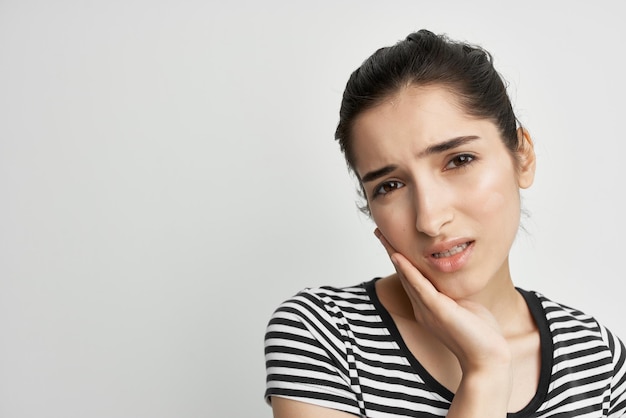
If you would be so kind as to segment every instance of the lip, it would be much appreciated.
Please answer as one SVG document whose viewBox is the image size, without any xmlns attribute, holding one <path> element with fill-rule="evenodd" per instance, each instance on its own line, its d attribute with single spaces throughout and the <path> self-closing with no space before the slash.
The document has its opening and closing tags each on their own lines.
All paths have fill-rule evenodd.
<svg viewBox="0 0 626 418">
<path fill-rule="evenodd" d="M 454 272 L 464 267 L 469 260 L 474 248 L 475 241 L 467 238 L 460 238 L 436 244 L 428 248 L 425 253 L 425 257 L 428 263 L 435 269 L 441 272 L 448 273 Z M 459 246 L 466 246 L 459 251 Z M 442 253 L 452 252 L 448 255 L 442 254 Z M 434 255 L 438 253 L 438 257 Z"/>
</svg>

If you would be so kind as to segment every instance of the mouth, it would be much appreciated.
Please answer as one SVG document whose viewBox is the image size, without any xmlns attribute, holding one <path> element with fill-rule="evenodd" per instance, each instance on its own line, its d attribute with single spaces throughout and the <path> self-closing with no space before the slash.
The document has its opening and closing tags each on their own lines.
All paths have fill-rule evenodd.
<svg viewBox="0 0 626 418">
<path fill-rule="evenodd" d="M 474 248 L 475 241 L 472 240 L 464 242 L 459 239 L 456 244 L 448 248 L 444 247 L 436 248 L 441 251 L 430 253 L 427 258 L 430 266 L 437 271 L 445 273 L 453 273 L 465 267 L 470 261 Z"/>
<path fill-rule="evenodd" d="M 445 251 L 431 254 L 431 256 L 437 259 L 442 258 L 449 257 L 459 253 L 466 249 L 470 244 L 472 242 L 467 242 L 455 246 Z"/>
</svg>

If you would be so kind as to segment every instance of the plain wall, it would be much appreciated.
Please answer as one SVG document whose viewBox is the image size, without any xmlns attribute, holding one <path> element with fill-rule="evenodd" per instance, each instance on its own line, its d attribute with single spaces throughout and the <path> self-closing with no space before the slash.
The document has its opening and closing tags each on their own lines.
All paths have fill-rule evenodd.
<svg viewBox="0 0 626 418">
<path fill-rule="evenodd" d="M 539 161 L 535 186 L 523 194 L 528 217 L 513 249 L 512 266 L 516 284 L 592 314 L 626 338 L 622 310 L 625 219 L 624 186 L 624 104 L 626 86 L 623 53 L 626 33 L 620 1 L 435 2 L 431 1 L 262 1 L 138 0 L 88 1 L 0 0 L 0 416 L 9 418 L 44 417 L 271 417 L 271 409 L 264 404 L 263 334 L 267 320 L 277 304 L 305 286 L 355 284 L 393 271 L 373 233 L 373 223 L 358 213 L 356 188 L 333 139 L 341 93 L 350 72 L 378 47 L 390 45 L 420 27 L 482 45 L 493 53 L 496 66 L 508 81 L 517 114 L 533 136 Z"/>
</svg>

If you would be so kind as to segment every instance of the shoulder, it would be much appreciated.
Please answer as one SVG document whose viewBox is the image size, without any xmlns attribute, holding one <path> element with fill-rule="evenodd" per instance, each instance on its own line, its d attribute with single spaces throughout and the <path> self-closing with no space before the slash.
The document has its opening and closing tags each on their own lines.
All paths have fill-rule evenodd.
<svg viewBox="0 0 626 418">
<path fill-rule="evenodd" d="M 555 301 L 536 291 L 530 291 L 520 290 L 528 302 L 531 309 L 537 309 L 541 311 L 550 325 L 550 327 L 554 332 L 560 329 L 572 331 L 581 330 L 591 330 L 600 331 L 603 327 L 594 317 L 580 310 L 559 302 Z"/>
<path fill-rule="evenodd" d="M 327 353 L 330 357 L 344 357 L 354 343 L 355 335 L 361 335 L 362 331 L 369 334 L 382 327 L 379 314 L 370 297 L 369 290 L 375 281 L 370 281 L 354 286 L 341 288 L 328 286 L 304 289 L 279 305 L 272 315 L 266 328 L 265 339 L 266 350 L 276 350 L 289 345 L 301 347 L 307 346 L 309 350 L 314 346 L 316 351 Z"/>
<path fill-rule="evenodd" d="M 356 286 L 339 288 L 328 286 L 304 289 L 280 304 L 271 317 L 265 333 L 265 352 L 267 379 L 266 399 L 276 396 L 284 397 L 328 408 L 359 414 L 358 401 L 352 387 L 351 370 L 354 366 L 354 357 L 351 350 L 355 343 L 353 338 L 356 329 L 365 321 L 375 322 L 374 308 L 369 297 L 368 282 Z"/>
<path fill-rule="evenodd" d="M 368 311 L 372 303 L 367 289 L 371 282 L 366 282 L 355 286 L 347 287 L 338 287 L 326 286 L 304 289 L 280 304 L 274 312 L 270 323 L 277 318 L 287 318 L 314 321 L 327 321 L 331 318 L 340 318 Z"/>
<path fill-rule="evenodd" d="M 370 281 L 347 287 L 341 287 L 325 286 L 310 288 L 305 288 L 289 299 L 285 302 L 288 302 L 295 299 L 304 298 L 311 300 L 318 300 L 325 304 L 335 305 L 334 304 L 346 305 L 362 303 L 370 300 L 367 290 L 367 288 L 372 282 Z"/>
<path fill-rule="evenodd" d="M 567 353 L 576 350 L 590 354 L 603 352 L 611 356 L 613 363 L 617 362 L 622 363 L 624 355 L 624 346 L 619 338 L 593 316 L 580 310 L 553 300 L 536 291 L 522 291 L 526 298 L 536 299 L 537 305 L 541 310 L 545 319 L 545 323 L 552 337 L 555 353 Z"/>
<path fill-rule="evenodd" d="M 304 289 L 280 304 L 273 313 L 269 321 L 266 334 L 266 340 L 279 332 L 284 339 L 288 334 L 295 335 L 306 335 L 318 340 L 340 340 L 354 322 L 360 319 L 377 315 L 368 292 L 368 287 L 372 282 L 366 282 L 354 286 L 346 287 L 337 287 L 327 286 Z"/>
<path fill-rule="evenodd" d="M 601 404 L 607 417 L 622 417 L 626 409 L 626 351 L 621 340 L 593 316 L 572 307 L 552 300 L 537 292 L 523 292 L 532 310 L 534 305 L 539 317 L 538 324 L 541 333 L 547 337 L 542 340 L 542 357 L 546 366 L 544 370 L 549 371 L 549 391 L 546 385 L 547 395 L 553 411 L 561 411 L 569 416 L 573 406 L 567 399 L 577 398 L 579 407 L 597 401 L 596 406 Z M 568 392 L 569 398 L 560 395 Z"/>
</svg>

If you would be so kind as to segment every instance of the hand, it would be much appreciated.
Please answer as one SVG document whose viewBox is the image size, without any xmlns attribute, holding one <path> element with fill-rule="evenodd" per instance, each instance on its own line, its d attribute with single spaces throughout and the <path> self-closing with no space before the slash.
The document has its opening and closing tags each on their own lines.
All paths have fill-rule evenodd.
<svg viewBox="0 0 626 418">
<path fill-rule="evenodd" d="M 500 330 L 497 321 L 488 309 L 478 303 L 467 300 L 454 300 L 437 290 L 429 280 L 405 257 L 393 248 L 378 229 L 374 232 L 387 251 L 396 269 L 399 278 L 411 302 L 416 320 L 450 350 L 458 359 L 464 376 L 471 374 L 489 377 L 492 373 L 510 375 L 511 355 L 509 345 Z"/>
</svg>

